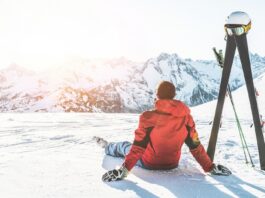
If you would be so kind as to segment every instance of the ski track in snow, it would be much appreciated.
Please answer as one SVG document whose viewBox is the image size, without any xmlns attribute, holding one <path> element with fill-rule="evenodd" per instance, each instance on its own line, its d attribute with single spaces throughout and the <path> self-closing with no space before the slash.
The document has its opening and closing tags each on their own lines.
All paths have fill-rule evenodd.
<svg viewBox="0 0 265 198">
<path fill-rule="evenodd" d="M 153 171 L 135 167 L 125 181 L 106 183 L 101 181 L 101 174 L 122 164 L 123 159 L 105 156 L 103 149 L 97 146 L 91 138 L 95 135 L 100 136 L 110 141 L 133 140 L 134 131 L 138 123 L 138 114 L 90 114 L 36 113 L 34 114 L 0 114 L 1 123 L 0 132 L 0 197 L 10 198 L 21 197 L 41 197 L 79 197 L 149 197 L 153 198 L 160 197 L 259 197 L 265 197 L 265 172 L 259 170 L 259 160 L 254 129 L 250 128 L 251 120 L 243 120 L 242 125 L 251 154 L 256 167 L 254 168 L 246 164 L 235 122 L 230 118 L 223 118 L 223 124 L 219 134 L 215 158 L 215 162 L 220 163 L 230 168 L 233 173 L 230 177 L 212 176 L 204 173 L 192 157 L 187 147 L 183 146 L 179 168 L 166 171 Z M 195 110 L 194 115 L 202 144 L 207 148 L 211 127 L 209 118 L 200 116 Z"/>
</svg>

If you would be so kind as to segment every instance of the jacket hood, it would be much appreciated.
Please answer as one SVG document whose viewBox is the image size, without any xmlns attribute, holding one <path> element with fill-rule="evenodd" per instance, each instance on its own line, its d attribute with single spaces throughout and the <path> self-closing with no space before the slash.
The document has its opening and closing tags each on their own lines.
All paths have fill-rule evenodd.
<svg viewBox="0 0 265 198">
<path fill-rule="evenodd" d="M 182 102 L 178 100 L 157 100 L 155 103 L 155 109 L 160 112 L 167 113 L 168 113 L 176 117 L 183 117 L 189 114 L 190 114 L 190 109 Z"/>
</svg>

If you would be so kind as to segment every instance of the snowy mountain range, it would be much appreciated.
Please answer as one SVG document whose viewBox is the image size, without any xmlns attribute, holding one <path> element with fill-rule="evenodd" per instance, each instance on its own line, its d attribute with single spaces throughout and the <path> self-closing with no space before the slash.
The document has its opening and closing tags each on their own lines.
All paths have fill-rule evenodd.
<svg viewBox="0 0 265 198">
<path fill-rule="evenodd" d="M 183 59 L 176 54 L 161 53 L 158 57 L 149 59 L 144 63 L 137 63 L 123 58 L 111 60 L 100 60 L 94 61 L 82 59 L 77 59 L 66 62 L 62 67 L 57 67 L 41 73 L 33 72 L 15 64 L 10 65 L 9 67 L 0 71 L 0 112 L 140 112 L 152 108 L 155 97 L 155 89 L 158 83 L 162 80 L 168 80 L 174 83 L 176 87 L 177 94 L 176 98 L 182 100 L 188 105 L 193 106 L 213 100 L 218 96 L 219 87 L 221 76 L 221 69 L 215 61 Z M 244 84 L 244 79 L 239 58 L 235 57 L 230 79 L 230 85 L 233 91 Z M 250 54 L 253 76 L 256 78 L 265 72 L 265 58 L 255 54 Z"/>
</svg>

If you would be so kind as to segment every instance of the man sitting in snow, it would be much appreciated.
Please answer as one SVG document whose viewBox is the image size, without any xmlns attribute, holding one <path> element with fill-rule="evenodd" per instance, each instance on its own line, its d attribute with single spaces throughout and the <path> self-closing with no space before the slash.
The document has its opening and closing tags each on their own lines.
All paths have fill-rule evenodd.
<svg viewBox="0 0 265 198">
<path fill-rule="evenodd" d="M 141 114 L 139 121 L 139 125 L 135 132 L 135 137 L 133 143 L 125 141 L 126 142 L 109 143 L 103 139 L 98 137 L 94 137 L 98 144 L 105 148 L 105 154 L 117 157 L 125 157 L 124 163 L 122 164 L 121 168 L 109 171 L 103 175 L 102 180 L 105 181 L 113 181 L 120 180 L 126 177 L 131 169 L 136 165 L 137 165 L 146 169 L 159 170 L 166 170 L 175 168 L 178 166 L 181 153 L 181 148 L 184 142 L 188 146 L 192 155 L 201 166 L 205 172 L 209 172 L 215 175 L 230 175 L 231 173 L 227 168 L 221 165 L 216 165 L 212 162 L 198 138 L 198 134 L 195 128 L 195 124 L 188 108 L 185 104 L 178 100 L 174 100 L 175 94 L 175 86 L 171 83 L 167 81 L 163 81 L 159 85 L 156 93 L 157 97 L 155 104 L 155 110 L 145 112 Z"/>
</svg>

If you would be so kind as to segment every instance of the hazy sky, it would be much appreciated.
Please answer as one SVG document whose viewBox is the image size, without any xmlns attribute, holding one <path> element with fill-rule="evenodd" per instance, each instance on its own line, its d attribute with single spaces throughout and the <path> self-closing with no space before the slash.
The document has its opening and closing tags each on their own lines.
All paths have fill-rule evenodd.
<svg viewBox="0 0 265 198">
<path fill-rule="evenodd" d="M 223 26 L 226 18 L 231 12 L 240 10 L 248 13 L 252 20 L 252 28 L 248 35 L 250 50 L 265 57 L 265 0 L 259 0 L 136 0 L 0 0 L 0 67 L 4 67 L 13 62 L 30 67 L 43 67 L 57 64 L 72 56 L 80 56 L 84 58 L 114 58 L 122 56 L 138 61 L 144 61 L 148 58 L 158 56 L 161 52 L 176 53 L 184 58 L 203 59 L 213 59 L 211 48 L 215 46 L 221 48 L 225 47 Z"/>
</svg>

